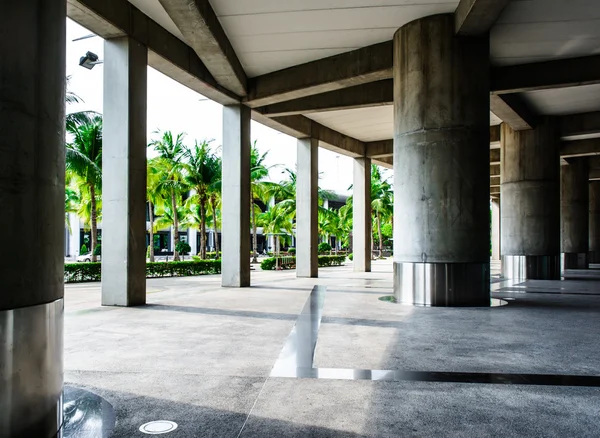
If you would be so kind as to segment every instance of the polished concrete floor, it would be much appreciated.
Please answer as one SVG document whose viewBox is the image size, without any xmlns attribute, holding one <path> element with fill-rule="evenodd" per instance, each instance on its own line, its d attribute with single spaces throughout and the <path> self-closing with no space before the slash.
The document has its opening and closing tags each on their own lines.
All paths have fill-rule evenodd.
<svg viewBox="0 0 600 438">
<path fill-rule="evenodd" d="M 219 276 L 148 280 L 148 306 L 133 308 L 100 307 L 100 285 L 91 283 L 65 286 L 65 383 L 100 395 L 114 407 L 116 422 L 112 437 L 144 436 L 138 427 L 152 420 L 171 420 L 179 425 L 168 437 L 530 437 L 596 437 L 600 435 L 600 282 L 591 280 L 537 281 L 518 283 L 493 280 L 493 297 L 510 299 L 507 306 L 483 309 L 413 308 L 378 300 L 392 292 L 391 261 L 376 261 L 372 273 L 353 273 L 350 266 L 319 269 L 319 279 L 296 279 L 293 272 L 253 272 L 253 287 L 246 289 L 221 289 Z M 302 361 L 302 377 L 284 377 L 273 368 L 282 361 Z M 289 345 L 300 346 L 289 355 Z"/>
</svg>

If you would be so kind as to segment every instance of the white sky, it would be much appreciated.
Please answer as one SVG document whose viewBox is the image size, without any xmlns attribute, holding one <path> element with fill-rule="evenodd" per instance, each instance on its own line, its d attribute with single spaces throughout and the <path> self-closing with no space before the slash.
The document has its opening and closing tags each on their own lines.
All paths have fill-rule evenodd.
<svg viewBox="0 0 600 438">
<path fill-rule="evenodd" d="M 195 139 L 214 139 L 213 145 L 221 145 L 222 135 L 222 111 L 220 105 L 178 83 L 148 66 L 148 116 L 147 120 L 148 134 L 148 142 L 157 136 L 153 133 L 158 129 L 164 131 L 169 130 L 174 133 L 185 132 L 187 143 L 192 144 Z M 69 89 L 80 97 L 85 103 L 69 105 L 68 111 L 91 110 L 102 112 L 103 88 L 103 64 L 96 65 L 91 71 L 78 65 L 79 59 L 87 51 L 93 52 L 103 59 L 103 39 L 95 37 L 77 41 L 72 40 L 89 34 L 91 32 L 67 18 L 67 75 L 71 77 Z M 285 176 L 282 172 L 285 167 L 294 169 L 296 161 L 296 139 L 253 121 L 251 127 L 252 140 L 257 140 L 258 149 L 262 152 L 269 151 L 267 165 L 280 165 L 271 169 L 270 179 L 277 182 Z M 319 169 L 321 176 L 319 184 L 322 188 L 335 191 L 341 194 L 349 194 L 347 189 L 352 183 L 352 158 L 319 148 Z"/>
</svg>

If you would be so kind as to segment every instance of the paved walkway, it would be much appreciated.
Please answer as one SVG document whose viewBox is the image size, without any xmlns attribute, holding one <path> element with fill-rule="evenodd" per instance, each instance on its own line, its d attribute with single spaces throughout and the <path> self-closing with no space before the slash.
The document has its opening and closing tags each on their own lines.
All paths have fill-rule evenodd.
<svg viewBox="0 0 600 438">
<path fill-rule="evenodd" d="M 373 262 L 373 273 L 353 273 L 350 266 L 319 269 L 319 279 L 296 279 L 293 271 L 253 272 L 251 289 L 221 289 L 219 276 L 148 280 L 148 306 L 133 308 L 101 307 L 99 284 L 67 285 L 65 296 L 65 383 L 98 393 L 116 408 L 117 421 L 113 437 L 145 436 L 137 429 L 145 422 L 162 419 L 178 422 L 179 427 L 165 437 L 500 437 L 517 436 L 596 437 L 600 428 L 599 347 L 600 281 L 494 283 L 494 297 L 510 298 L 508 306 L 483 309 L 416 308 L 388 303 L 378 299 L 392 292 L 392 266 L 390 260 Z M 300 361 L 308 357 L 303 378 L 270 376 L 282 357 Z"/>
</svg>

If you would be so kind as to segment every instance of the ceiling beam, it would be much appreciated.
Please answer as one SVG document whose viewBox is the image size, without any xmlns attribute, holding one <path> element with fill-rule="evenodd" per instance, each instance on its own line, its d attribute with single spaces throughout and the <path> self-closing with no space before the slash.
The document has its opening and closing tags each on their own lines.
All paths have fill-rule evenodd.
<svg viewBox="0 0 600 438">
<path fill-rule="evenodd" d="M 208 0 L 158 0 L 183 35 L 186 41 L 201 59 L 217 82 L 237 95 L 242 96 L 246 95 L 247 78 L 243 68 L 213 9 Z"/>
<path fill-rule="evenodd" d="M 297 138 L 302 138 L 309 137 L 317 139 L 320 146 L 326 149 L 352 157 L 365 157 L 365 143 L 352 137 L 346 135 L 318 123 L 306 117 L 299 115 L 286 116 L 273 118 L 267 117 L 256 111 L 252 111 L 252 119 L 260 123 Z"/>
<path fill-rule="evenodd" d="M 499 149 L 491 149 L 490 152 L 490 165 L 494 165 L 494 164 L 498 165 L 500 164 L 501 156 L 501 150 Z"/>
<path fill-rule="evenodd" d="M 389 169 L 393 169 L 393 158 L 391 157 L 383 157 L 381 158 L 372 158 L 372 163 Z"/>
<path fill-rule="evenodd" d="M 384 79 L 392 78 L 393 52 L 393 41 L 388 41 L 348 52 L 295 66 L 249 79 L 249 87 L 246 105 L 253 108 L 327 92 Z"/>
<path fill-rule="evenodd" d="M 67 0 L 67 16 L 96 34 L 106 39 L 124 36 L 128 36 L 149 48 L 148 65 L 167 75 L 176 81 L 223 105 L 231 105 L 239 102 L 240 98 L 217 82 L 197 55 L 189 46 L 171 34 L 158 24 L 145 15 L 126 0 Z"/>
<path fill-rule="evenodd" d="M 393 103 L 393 79 L 383 80 L 327 92 L 256 108 L 256 110 L 267 116 L 272 117 L 300 114 L 307 114 L 315 112 L 380 106 L 385 105 L 389 105 Z"/>
<path fill-rule="evenodd" d="M 600 180 L 600 170 L 590 170 L 589 173 L 589 180 L 596 181 L 596 180 Z"/>
<path fill-rule="evenodd" d="M 500 187 L 501 182 L 500 180 L 500 176 L 490 176 L 490 187 Z"/>
<path fill-rule="evenodd" d="M 499 176 L 501 175 L 500 170 L 500 165 L 498 164 L 491 164 L 490 167 L 490 177 Z"/>
<path fill-rule="evenodd" d="M 491 76 L 491 89 L 494 94 L 502 94 L 576 86 L 595 84 L 600 84 L 600 55 L 572 58 L 493 68 Z"/>
<path fill-rule="evenodd" d="M 600 155 L 600 139 L 583 139 L 585 140 L 580 140 L 564 142 L 562 143 L 560 151 L 561 158 L 567 158 L 582 157 L 589 156 Z"/>
<path fill-rule="evenodd" d="M 564 140 L 575 140 L 580 139 L 594 135 L 600 135 L 600 111 L 596 112 L 592 112 L 562 116 L 560 121 L 561 125 L 561 138 Z"/>
<path fill-rule="evenodd" d="M 510 126 L 513 130 L 517 131 L 535 128 L 537 116 L 528 106 L 521 96 L 515 94 L 499 95 L 490 95 L 490 110 L 499 118 Z"/>
<path fill-rule="evenodd" d="M 455 30 L 458 35 L 467 36 L 472 36 L 486 34 L 498 19 L 501 13 L 511 0 L 461 0 L 454 14 L 455 20 Z"/>
</svg>

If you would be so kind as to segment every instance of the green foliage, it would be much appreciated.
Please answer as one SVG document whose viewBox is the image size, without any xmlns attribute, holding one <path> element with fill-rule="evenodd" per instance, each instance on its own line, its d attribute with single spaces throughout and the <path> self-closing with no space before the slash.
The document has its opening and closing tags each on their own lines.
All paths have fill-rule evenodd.
<svg viewBox="0 0 600 438">
<path fill-rule="evenodd" d="M 191 251 L 191 247 L 190 246 L 187 242 L 180 241 L 176 244 L 176 248 L 177 252 L 183 255 L 187 254 Z"/>
<path fill-rule="evenodd" d="M 296 261 L 296 257 L 274 257 L 263 259 L 261 263 L 261 270 L 272 270 L 276 269 L 277 264 L 281 269 L 289 269 L 295 267 Z M 341 266 L 346 259 L 346 255 L 320 255 L 318 258 L 318 267 L 337 266 Z M 279 263 L 276 261 L 279 260 Z"/>
<path fill-rule="evenodd" d="M 101 273 L 101 263 L 66 263 L 64 266 L 64 283 L 77 282 L 96 281 L 100 281 Z"/>
<path fill-rule="evenodd" d="M 324 253 L 328 252 L 332 250 L 332 248 L 330 244 L 326 242 L 321 242 L 318 246 L 318 252 L 320 253 Z"/>
<path fill-rule="evenodd" d="M 201 256 L 197 255 L 192 255 L 192 259 L 198 261 L 215 259 L 216 254 L 217 253 L 213 251 L 211 252 L 207 252 L 206 255 L 207 258 L 206 259 L 202 259 Z M 219 260 L 221 257 L 221 251 L 219 251 Z"/>
<path fill-rule="evenodd" d="M 94 250 L 93 254 L 97 256 L 100 255 L 101 255 L 101 245 L 99 242 L 94 249 Z"/>
<path fill-rule="evenodd" d="M 146 257 L 147 259 L 150 258 L 150 253 L 151 247 L 149 244 L 147 247 Z"/>
<path fill-rule="evenodd" d="M 86 245 L 87 244 L 83 244 L 81 247 L 80 252 L 81 255 L 88 253 L 88 249 Z"/>
<path fill-rule="evenodd" d="M 196 276 L 198 275 L 215 274 L 221 273 L 221 260 L 205 260 L 201 261 L 160 262 L 146 263 L 146 278 L 165 277 Z M 67 263 L 64 268 L 64 279 L 65 283 L 76 282 L 97 281 L 101 281 L 101 263 Z"/>
<path fill-rule="evenodd" d="M 292 247 L 288 248 L 288 253 L 293 254 L 297 253 L 296 252 L 296 248 Z"/>
<path fill-rule="evenodd" d="M 348 259 L 352 261 L 353 259 L 353 253 L 349 253 L 351 254 L 348 254 Z"/>
</svg>

